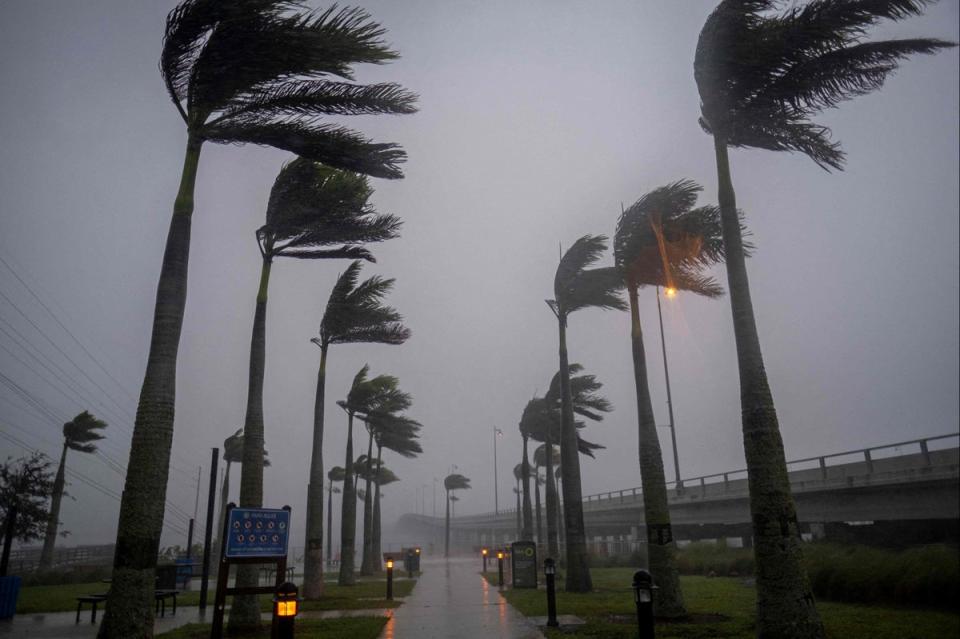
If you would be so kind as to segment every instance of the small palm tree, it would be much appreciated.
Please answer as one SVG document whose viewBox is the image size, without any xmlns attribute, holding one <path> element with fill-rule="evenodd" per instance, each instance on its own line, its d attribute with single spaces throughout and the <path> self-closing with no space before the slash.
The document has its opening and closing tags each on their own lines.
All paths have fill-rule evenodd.
<svg viewBox="0 0 960 639">
<path fill-rule="evenodd" d="M 242 427 L 232 435 L 224 440 L 222 456 L 226 464 L 223 475 L 221 488 L 217 535 L 211 556 L 215 558 L 219 557 L 222 540 L 220 538 L 225 523 L 226 511 L 226 506 L 229 500 L 231 469 L 232 464 L 237 463 L 243 464 L 244 439 Z M 263 450 L 263 466 L 269 467 L 268 451 Z M 214 564 L 214 570 L 218 569 L 218 564 Z"/>
<path fill-rule="evenodd" d="M 353 438 L 353 419 L 358 416 L 362 418 L 384 405 L 389 405 L 396 400 L 398 381 L 396 377 L 383 375 L 368 379 L 369 366 L 365 365 L 355 376 L 346 400 L 337 402 L 348 415 L 348 425 L 341 525 L 341 560 L 338 579 L 338 585 L 351 585 L 355 584 L 354 562 L 356 523 L 356 487 L 354 477 Z"/>
<path fill-rule="evenodd" d="M 40 562 L 40 568 L 44 570 L 51 569 L 53 562 L 53 556 L 59 523 L 59 512 L 65 485 L 65 462 L 68 449 L 83 453 L 93 453 L 97 450 L 95 442 L 104 438 L 98 431 L 103 429 L 107 426 L 106 422 L 97 419 L 87 411 L 83 411 L 72 420 L 64 424 L 63 429 L 64 441 L 60 461 L 52 489 L 49 515 Z"/>
<path fill-rule="evenodd" d="M 514 466 L 513 473 L 516 484 L 514 490 L 516 497 L 516 532 L 518 539 L 526 541 L 532 541 L 532 530 L 530 525 L 524 525 L 525 521 L 530 513 L 529 482 L 529 463 L 525 458 L 524 461 Z M 526 485 L 527 490 L 521 490 L 521 482 Z M 523 504 L 521 504 L 521 495 L 523 495 Z M 524 469 L 527 472 L 525 477 Z"/>
<path fill-rule="evenodd" d="M 541 499 L 539 486 L 541 483 L 547 484 L 545 477 L 541 478 L 539 474 L 539 467 L 547 467 L 547 444 L 542 444 L 534 450 L 534 463 L 538 480 L 535 486 L 537 539 L 539 544 L 544 544 L 544 538 L 542 520 L 543 516 L 541 506 Z M 559 450 L 551 447 L 552 453 L 550 463 L 553 468 L 559 467 Z"/>
<path fill-rule="evenodd" d="M 740 376 L 743 437 L 748 470 L 757 574 L 758 636 L 822 637 L 824 633 L 803 565 L 795 505 L 790 491 L 779 425 L 764 365 L 749 290 L 742 236 L 728 158 L 728 146 L 802 152 L 824 169 L 842 169 L 844 155 L 828 128 L 810 121 L 813 116 L 848 99 L 879 89 L 901 60 L 916 53 L 931 54 L 956 44 L 928 38 L 865 42 L 869 29 L 882 20 L 898 20 L 923 13 L 926 0 L 840 0 L 811 2 L 771 14 L 781 4 L 773 0 L 723 0 L 708 18 L 698 40 L 693 69 L 701 101 L 701 125 L 713 137 L 718 175 L 722 230 Z"/>
<path fill-rule="evenodd" d="M 342 467 L 336 466 L 329 470 L 327 474 L 328 482 L 328 505 L 327 512 L 326 551 L 326 559 L 329 565 L 332 557 L 332 495 L 342 491 L 333 484 L 336 482 L 340 482 L 344 481 L 345 471 Z"/>
<path fill-rule="evenodd" d="M 417 440 L 422 426 L 418 421 L 402 415 L 389 414 L 378 411 L 368 416 L 367 423 L 372 426 L 377 449 L 377 470 L 374 474 L 376 481 L 374 501 L 371 554 L 375 559 L 375 563 L 378 570 L 381 565 L 382 554 L 381 550 L 380 487 L 388 483 L 380 473 L 382 466 L 382 450 L 387 449 L 407 458 L 414 458 L 423 452 L 421 445 Z"/>
<path fill-rule="evenodd" d="M 554 299 L 546 301 L 558 319 L 561 405 L 561 425 L 560 442 L 563 478 L 563 501 L 565 506 L 566 562 L 566 591 L 571 592 L 590 592 L 592 588 L 583 516 L 578 444 L 570 384 L 570 375 L 566 341 L 567 321 L 572 312 L 591 307 L 606 309 L 625 310 L 626 306 L 619 293 L 622 283 L 614 267 L 588 268 L 595 263 L 606 249 L 607 237 L 585 235 L 577 240 L 562 256 L 554 281 Z"/>
<path fill-rule="evenodd" d="M 723 259 L 718 208 L 711 206 L 694 208 L 701 186 L 686 179 L 651 191 L 623 212 L 618 222 L 614 243 L 615 264 L 627 289 L 631 321 L 631 338 L 638 417 L 638 456 L 641 473 L 650 570 L 657 585 L 655 605 L 658 616 L 678 617 L 686 614 L 675 558 L 676 546 L 672 533 L 663 463 L 650 394 L 638 300 L 639 287 L 652 286 L 688 291 L 708 297 L 717 297 L 723 292 L 713 279 L 702 275 L 702 269 Z"/>
<path fill-rule="evenodd" d="M 361 262 L 355 260 L 339 277 L 329 297 L 320 327 L 320 337 L 310 340 L 320 348 L 320 357 L 315 398 L 313 440 L 308 489 L 308 504 L 314 503 L 314 496 L 320 488 L 323 475 L 323 444 L 325 397 L 325 381 L 328 349 L 335 344 L 363 343 L 402 344 L 410 337 L 410 331 L 402 323 L 402 316 L 394 309 L 381 303 L 392 288 L 395 280 L 374 276 L 358 284 Z M 308 548 L 306 555 L 304 578 L 304 597 L 310 599 L 320 597 L 323 589 L 322 570 L 318 567 L 322 559 L 316 544 L 322 542 L 322 516 L 319 531 L 315 519 L 308 516 L 307 530 Z"/>
<path fill-rule="evenodd" d="M 451 491 L 467 489 L 471 488 L 470 483 L 470 479 L 459 473 L 452 473 L 444 478 L 444 487 L 446 494 L 445 533 L 445 546 L 444 557 L 449 558 L 450 536 L 450 528 L 451 506 L 452 501 L 457 500 L 456 496 Z"/>
<path fill-rule="evenodd" d="M 186 152 L 159 278 L 149 356 L 140 396 L 118 524 L 117 547 L 138 550 L 116 554 L 106 613 L 98 635 L 104 637 L 150 637 L 153 631 L 153 577 L 162 525 L 174 417 L 176 363 L 186 298 L 191 219 L 194 207 L 194 191 L 201 148 L 206 141 L 228 144 L 250 143 L 280 148 L 328 166 L 384 178 L 401 178 L 398 166 L 406 157 L 397 145 L 373 143 L 349 128 L 320 120 L 322 116 L 414 112 L 415 96 L 394 84 L 361 85 L 350 83 L 354 63 L 385 63 L 398 57 L 382 40 L 385 31 L 362 10 L 351 8 L 311 12 L 296 0 L 255 0 L 239 2 L 182 1 L 167 16 L 160 66 L 167 90 L 187 129 Z M 241 619 L 231 612 L 231 626 L 259 626 L 259 613 L 248 609 Z"/>
</svg>

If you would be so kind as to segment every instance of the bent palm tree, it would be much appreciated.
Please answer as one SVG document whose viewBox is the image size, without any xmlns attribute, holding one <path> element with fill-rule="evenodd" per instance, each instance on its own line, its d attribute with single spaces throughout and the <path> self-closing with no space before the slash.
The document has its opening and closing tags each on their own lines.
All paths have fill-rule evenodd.
<svg viewBox="0 0 960 639">
<path fill-rule="evenodd" d="M 457 499 L 450 491 L 467 489 L 471 488 L 470 483 L 470 479 L 459 473 L 453 473 L 444 478 L 444 487 L 446 494 L 445 533 L 445 547 L 444 554 L 445 558 L 449 558 L 450 536 L 450 516 L 451 502 Z"/>
<path fill-rule="evenodd" d="M 547 466 L 547 445 L 543 444 L 534 450 L 534 463 L 538 480 L 535 486 L 536 514 L 537 538 L 539 544 L 544 544 L 544 538 L 542 522 L 543 515 L 541 507 L 540 484 L 546 484 L 546 479 L 539 476 L 539 468 Z M 555 449 L 551 448 L 552 452 L 550 463 L 554 467 L 559 466 L 559 451 Z"/>
<path fill-rule="evenodd" d="M 382 450 L 386 449 L 394 452 L 406 458 L 413 458 L 423 452 L 421 445 L 417 440 L 422 426 L 418 421 L 401 415 L 387 414 L 379 411 L 368 416 L 368 424 L 372 424 L 377 448 L 377 469 L 382 469 Z M 379 569 L 382 556 L 381 547 L 380 487 L 389 483 L 379 470 L 373 474 L 377 478 L 374 501 L 372 535 L 373 547 L 371 552 Z"/>
<path fill-rule="evenodd" d="M 183 1 L 167 15 L 160 67 L 168 92 L 187 127 L 186 151 L 158 283 L 149 355 L 139 401 L 120 510 L 112 582 L 99 637 L 152 637 L 154 574 L 162 526 L 174 419 L 176 362 L 185 306 L 193 197 L 201 148 L 205 141 L 273 146 L 328 165 L 378 177 L 400 178 L 399 164 L 406 156 L 397 145 L 373 143 L 349 128 L 322 122 L 319 116 L 382 113 L 412 113 L 416 97 L 395 84 L 359 85 L 333 79 L 352 80 L 352 64 L 364 63 L 382 64 L 398 57 L 382 40 L 384 30 L 359 8 L 310 12 L 295 0 L 245 0 L 241 2 Z"/>
<path fill-rule="evenodd" d="M 262 266 L 252 331 L 240 499 L 241 508 L 262 506 L 264 425 L 263 414 L 263 388 L 265 369 L 265 350 L 267 294 L 273 260 L 278 257 L 305 259 L 361 258 L 373 261 L 373 256 L 359 244 L 383 241 L 397 237 L 401 222 L 393 215 L 378 215 L 367 203 L 372 191 L 365 176 L 329 168 L 299 157 L 283 167 L 272 188 L 266 214 L 266 223 L 256 232 L 262 259 Z M 307 526 L 319 532 L 320 539 L 309 538 L 305 553 L 305 563 L 322 574 L 322 467 L 314 493 L 307 496 Z M 256 596 L 235 597 L 231 612 L 231 624 L 238 625 L 234 618 L 260 617 Z M 255 586 L 258 578 L 256 566 L 238 567 L 238 586 Z"/>
<path fill-rule="evenodd" d="M 677 617 L 686 614 L 675 558 L 676 546 L 672 533 L 662 456 L 650 394 L 638 300 L 640 286 L 655 286 L 688 291 L 709 297 L 722 295 L 722 289 L 710 278 L 701 275 L 702 268 L 723 259 L 718 208 L 710 206 L 694 209 L 700 186 L 686 179 L 651 191 L 623 212 L 618 222 L 614 243 L 615 263 L 627 289 L 631 321 L 631 338 L 638 417 L 638 456 L 643 488 L 643 502 L 647 532 L 649 565 L 657 586 L 655 608 L 658 616 Z"/>
<path fill-rule="evenodd" d="M 93 442 L 103 439 L 103 435 L 98 432 L 107 426 L 106 422 L 97 419 L 87 411 L 84 411 L 63 425 L 64 442 L 60 461 L 52 489 L 50 509 L 40 561 L 40 569 L 45 570 L 51 568 L 53 563 L 53 555 L 59 522 L 59 512 L 65 485 L 65 462 L 68 449 L 84 453 L 94 453 L 97 449 Z"/>
<path fill-rule="evenodd" d="M 329 565 L 332 557 L 332 495 L 342 491 L 334 486 L 334 482 L 343 482 L 345 473 L 343 467 L 335 466 L 329 470 L 327 474 L 328 482 L 328 501 L 326 539 L 326 559 Z"/>
<path fill-rule="evenodd" d="M 578 310 L 591 307 L 606 309 L 626 310 L 626 306 L 618 293 L 622 285 L 616 272 L 612 267 L 588 269 L 606 249 L 606 237 L 585 235 L 577 240 L 561 258 L 554 280 L 554 299 L 546 301 L 558 320 L 561 404 L 561 456 L 567 567 L 566 588 L 567 592 L 588 592 L 592 590 L 583 516 L 578 445 L 570 385 L 570 373 L 566 342 L 566 332 L 569 315 Z"/>
<path fill-rule="evenodd" d="M 927 38 L 865 42 L 868 29 L 882 20 L 897 20 L 921 14 L 927 2 L 920 0 L 820 0 L 789 8 L 779 15 L 766 13 L 779 7 L 777 0 L 725 0 L 710 14 L 700 34 L 694 62 L 694 73 L 701 101 L 701 125 L 713 137 L 718 176 L 718 196 L 739 370 L 743 436 L 748 471 L 757 573 L 758 636 L 822 637 L 824 632 L 802 562 L 796 509 L 789 487 L 781 434 L 763 360 L 751 301 L 741 233 L 728 157 L 728 146 L 802 152 L 824 169 L 842 169 L 844 155 L 828 128 L 810 121 L 814 115 L 843 101 L 879 89 L 901 60 L 915 53 L 931 54 L 955 44 Z"/>
</svg>

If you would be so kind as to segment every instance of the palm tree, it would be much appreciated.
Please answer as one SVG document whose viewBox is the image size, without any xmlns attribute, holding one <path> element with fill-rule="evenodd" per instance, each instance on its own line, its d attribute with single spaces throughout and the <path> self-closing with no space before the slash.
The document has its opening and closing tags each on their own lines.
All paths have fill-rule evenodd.
<svg viewBox="0 0 960 639">
<path fill-rule="evenodd" d="M 158 284 L 149 356 L 141 390 L 119 518 L 115 559 L 107 610 L 98 635 L 104 637 L 151 637 L 153 632 L 153 577 L 162 526 L 174 418 L 176 362 L 186 297 L 193 196 L 201 148 L 205 141 L 228 144 L 251 143 L 279 148 L 330 166 L 378 177 L 402 178 L 398 166 L 406 157 L 397 145 L 374 143 L 346 127 L 321 121 L 323 115 L 413 113 L 416 97 L 395 84 L 360 85 L 333 79 L 352 80 L 352 64 L 385 63 L 398 57 L 382 40 L 385 31 L 362 10 L 351 8 L 311 12 L 296 0 L 247 0 L 229 3 L 183 0 L 167 17 L 160 67 L 169 95 L 187 127 L 186 150 Z"/>
<path fill-rule="evenodd" d="M 320 337 L 310 340 L 321 349 L 315 399 L 313 440 L 308 491 L 308 505 L 315 503 L 318 491 L 322 491 L 323 463 L 323 443 L 327 354 L 332 344 L 364 343 L 403 344 L 412 333 L 402 324 L 402 317 L 396 310 L 381 303 L 383 299 L 392 289 L 395 280 L 372 277 L 357 285 L 362 262 L 354 261 L 339 277 L 329 297 L 320 327 Z M 321 595 L 323 589 L 322 560 L 317 543 L 322 543 L 322 516 L 312 512 L 308 515 L 306 539 L 311 540 L 307 545 L 304 578 L 304 598 L 315 599 Z"/>
<path fill-rule="evenodd" d="M 626 306 L 618 293 L 622 285 L 615 269 L 611 267 L 588 269 L 606 249 L 606 237 L 586 235 L 577 240 L 562 256 L 554 281 L 554 299 L 546 301 L 558 319 L 561 405 L 561 428 L 560 439 L 566 543 L 566 591 L 571 592 L 588 592 L 592 590 L 583 516 L 578 444 L 570 384 L 570 373 L 566 342 L 566 332 L 569 315 L 578 310 L 591 307 L 606 309 L 625 310 Z"/>
<path fill-rule="evenodd" d="M 516 495 L 516 532 L 519 540 L 532 541 L 532 535 L 531 526 L 528 521 L 530 513 L 529 482 L 529 464 L 526 459 L 521 463 L 516 465 L 513 469 L 516 485 L 513 490 Z M 521 490 L 521 481 L 525 484 L 527 490 Z M 523 496 L 523 504 L 521 504 L 521 493 Z M 523 473 L 526 466 L 527 474 Z"/>
<path fill-rule="evenodd" d="M 355 376 L 346 400 L 338 403 L 348 415 L 348 427 L 342 508 L 341 531 L 341 560 L 338 579 L 338 585 L 351 585 L 355 584 L 354 563 L 356 520 L 356 491 L 354 479 L 353 440 L 352 430 L 354 418 L 358 415 L 362 418 L 382 406 L 396 401 L 398 381 L 394 376 L 382 375 L 368 379 L 369 366 L 365 365 Z"/>
<path fill-rule="evenodd" d="M 223 458 L 226 463 L 221 487 L 219 524 L 217 530 L 217 536 L 213 548 L 212 557 L 219 558 L 222 540 L 220 539 L 225 522 L 226 512 L 226 507 L 229 497 L 230 472 L 232 463 L 242 463 L 243 459 L 244 442 L 243 429 L 241 428 L 225 440 L 223 446 Z M 268 451 L 263 450 L 263 464 L 266 468 L 271 465 L 268 456 Z M 215 570 L 219 568 L 219 562 L 214 562 Z"/>
<path fill-rule="evenodd" d="M 445 536 L 445 547 L 444 556 L 449 559 L 450 533 L 450 512 L 452 500 L 456 500 L 456 496 L 451 494 L 451 491 L 471 488 L 470 483 L 470 479 L 459 473 L 452 473 L 444 478 L 444 488 L 446 492 Z"/>
<path fill-rule="evenodd" d="M 535 485 L 536 515 L 537 537 L 538 544 L 544 544 L 544 539 L 542 522 L 541 501 L 539 485 L 542 483 L 546 484 L 545 478 L 541 479 L 539 473 L 540 466 L 546 467 L 547 463 L 547 445 L 543 444 L 534 450 L 534 463 L 538 480 Z M 551 465 L 554 467 L 559 467 L 559 451 L 551 447 L 552 453 Z"/>
<path fill-rule="evenodd" d="M 401 222 L 395 216 L 377 214 L 368 203 L 372 190 L 365 176 L 330 168 L 298 157 L 283 167 L 272 188 L 266 214 L 266 224 L 256 231 L 262 264 L 252 335 L 245 431 L 244 463 L 242 467 L 240 504 L 246 508 L 262 505 L 263 394 L 267 292 L 273 259 L 279 257 L 306 259 L 359 258 L 374 261 L 373 256 L 359 244 L 383 241 L 397 237 Z M 309 581 L 311 586 L 322 581 L 323 475 L 321 466 L 313 493 L 307 497 L 307 528 L 320 532 L 318 538 L 308 537 L 305 554 L 306 572 L 320 571 L 320 581 Z M 257 573 L 255 566 L 242 566 L 237 576 L 242 585 L 256 585 Z M 257 606 L 255 597 L 246 597 L 250 605 Z M 236 600 L 230 614 L 238 608 Z"/>
<path fill-rule="evenodd" d="M 638 417 L 638 456 L 643 487 L 643 498 L 648 544 L 649 566 L 657 585 L 655 605 L 658 616 L 678 617 L 686 614 L 675 558 L 676 546 L 672 533 L 662 457 L 650 395 L 638 301 L 639 287 L 654 286 L 687 291 L 708 297 L 717 297 L 723 292 L 713 279 L 702 275 L 701 269 L 723 259 L 718 208 L 710 206 L 693 209 L 701 187 L 692 181 L 683 180 L 656 189 L 646 194 L 624 212 L 618 221 L 614 244 L 615 264 L 627 289 L 631 320 L 631 338 Z"/>
<path fill-rule="evenodd" d="M 371 554 L 375 559 L 377 570 L 381 565 L 381 555 L 380 486 L 393 482 L 387 480 L 390 476 L 381 474 L 383 448 L 392 451 L 406 458 L 413 458 L 422 453 L 422 447 L 417 440 L 422 426 L 418 421 L 401 415 L 389 414 L 379 411 L 368 416 L 367 423 L 372 425 L 377 449 L 377 470 L 374 474 L 376 482 L 373 511 L 372 542 Z"/>
<path fill-rule="evenodd" d="M 83 411 L 72 420 L 64 424 L 63 429 L 64 441 L 60 461 L 52 489 L 49 516 L 40 561 L 40 568 L 44 570 L 51 569 L 53 562 L 53 555 L 59 522 L 59 512 L 65 485 L 65 462 L 68 448 L 83 453 L 94 453 L 97 449 L 93 442 L 103 439 L 103 435 L 98 432 L 107 426 L 106 422 L 97 419 L 87 411 Z"/>
<path fill-rule="evenodd" d="M 328 506 L 327 513 L 326 552 L 326 557 L 328 564 L 332 556 L 332 494 L 342 492 L 334 486 L 334 482 L 340 482 L 344 481 L 345 471 L 342 467 L 336 466 L 329 470 L 327 474 L 328 482 Z"/>
<path fill-rule="evenodd" d="M 882 20 L 898 20 L 922 13 L 926 0 L 845 0 L 821 1 L 790 7 L 778 15 L 767 13 L 779 7 L 777 0 L 725 0 L 711 13 L 700 34 L 693 68 L 701 102 L 701 126 L 713 137 L 719 184 L 718 194 L 740 379 L 742 424 L 749 483 L 757 574 L 758 636 L 821 637 L 824 633 L 803 565 L 795 505 L 790 491 L 779 425 L 764 366 L 749 289 L 743 244 L 728 156 L 728 146 L 802 152 L 824 169 L 843 169 L 844 155 L 828 128 L 810 121 L 814 115 L 843 101 L 879 89 L 901 60 L 915 53 L 931 54 L 955 44 L 927 38 L 865 42 L 869 29 Z"/>
</svg>

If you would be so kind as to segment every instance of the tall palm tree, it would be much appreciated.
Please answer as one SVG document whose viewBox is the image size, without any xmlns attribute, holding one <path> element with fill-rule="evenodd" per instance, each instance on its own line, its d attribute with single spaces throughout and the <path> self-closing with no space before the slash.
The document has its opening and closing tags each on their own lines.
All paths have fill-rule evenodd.
<svg viewBox="0 0 960 639">
<path fill-rule="evenodd" d="M 240 499 L 241 507 L 258 507 L 262 505 L 263 483 L 263 388 L 265 369 L 265 350 L 267 294 L 273 260 L 278 257 L 305 259 L 361 258 L 373 261 L 373 256 L 359 244 L 389 240 L 397 236 L 401 223 L 395 216 L 378 214 L 367 204 L 372 191 L 365 176 L 330 168 L 298 157 L 283 167 L 272 188 L 266 214 L 266 223 L 256 233 L 262 261 L 252 332 Z M 319 539 L 308 538 L 304 562 L 322 572 L 322 468 L 313 501 L 308 494 L 307 519 L 321 535 Z M 256 596 L 235 597 L 230 613 L 232 626 L 241 624 L 233 619 L 239 615 L 242 620 L 260 615 Z M 256 586 L 258 577 L 257 566 L 240 565 L 237 576 L 237 586 Z"/>
<path fill-rule="evenodd" d="M 546 484 L 546 479 L 539 476 L 539 467 L 546 467 L 547 461 L 547 445 L 543 444 L 534 450 L 534 463 L 536 474 L 538 480 L 535 485 L 536 515 L 537 537 L 538 544 L 544 544 L 544 538 L 542 520 L 543 517 L 541 508 L 540 483 Z M 554 467 L 559 467 L 559 450 L 555 449 L 551 447 L 552 453 L 551 465 Z"/>
<path fill-rule="evenodd" d="M 676 546 L 672 533 L 662 456 L 650 394 L 638 300 L 639 287 L 652 286 L 688 291 L 708 297 L 717 297 L 723 292 L 713 279 L 701 274 L 702 269 L 722 259 L 722 241 L 720 235 L 719 210 L 712 206 L 694 208 L 701 187 L 692 181 L 683 180 L 656 189 L 646 194 L 621 214 L 613 243 L 615 263 L 627 289 L 631 321 L 631 339 L 638 418 L 638 456 L 643 488 L 643 500 L 647 532 L 649 565 L 657 587 L 654 607 L 660 617 L 678 617 L 686 614 L 675 558 Z"/>
<path fill-rule="evenodd" d="M 553 479 L 556 465 L 559 460 L 559 452 L 553 447 L 553 443 L 559 434 L 559 430 L 556 426 L 559 422 L 544 398 L 534 398 L 528 401 L 524 409 L 520 423 L 521 433 L 534 440 L 544 442 L 543 447 L 550 450 L 552 454 L 543 459 L 546 470 L 547 557 L 559 558 L 559 546 L 557 542 L 557 498 L 552 489 L 555 485 Z"/>
<path fill-rule="evenodd" d="M 229 500 L 231 466 L 235 463 L 242 463 L 244 446 L 243 428 L 240 428 L 232 435 L 224 440 L 223 447 L 223 458 L 226 464 L 223 474 L 221 488 L 218 524 L 215 541 L 213 547 L 212 557 L 219 558 L 221 549 L 221 538 L 226 516 L 226 506 Z M 263 454 L 263 464 L 266 468 L 271 465 L 268 456 L 268 451 L 264 449 Z M 219 563 L 215 561 L 214 566 L 218 570 Z"/>
<path fill-rule="evenodd" d="M 83 453 L 94 453 L 97 448 L 93 442 L 103 439 L 103 435 L 98 432 L 107 426 L 106 422 L 97 419 L 87 411 L 83 411 L 63 426 L 64 441 L 60 461 L 52 489 L 49 514 L 40 561 L 40 568 L 44 570 L 52 568 L 53 556 L 59 521 L 59 512 L 65 485 L 65 462 L 68 449 Z"/>
<path fill-rule="evenodd" d="M 347 414 L 348 418 L 345 470 L 342 504 L 341 535 L 341 559 L 338 578 L 338 585 L 351 585 L 355 584 L 354 562 L 356 522 L 356 492 L 353 450 L 353 421 L 356 416 L 362 418 L 384 405 L 388 405 L 397 400 L 398 382 L 397 378 L 389 375 L 380 375 L 368 379 L 369 366 L 365 365 L 355 376 L 346 400 L 338 402 Z"/>
<path fill-rule="evenodd" d="M 592 588 L 583 516 L 578 445 L 570 385 L 570 375 L 566 339 L 568 318 L 573 312 L 590 307 L 605 309 L 625 310 L 626 306 L 619 293 L 622 284 L 615 269 L 611 267 L 587 268 L 596 262 L 607 248 L 605 236 L 585 235 L 577 240 L 562 256 L 554 279 L 554 299 L 546 301 L 558 320 L 561 405 L 561 435 L 560 442 L 563 477 L 564 526 L 566 537 L 566 591 L 571 592 L 590 592 Z"/>
<path fill-rule="evenodd" d="M 529 494 L 529 479 L 531 475 L 528 452 L 528 441 L 530 435 L 528 425 L 521 419 L 519 427 L 522 438 L 522 460 L 520 473 L 518 477 L 522 478 L 523 486 L 522 517 L 521 523 L 518 527 L 519 531 L 518 535 L 521 540 L 529 541 L 533 539 L 531 504 Z M 521 506 L 518 504 L 518 517 L 520 517 Z"/>
<path fill-rule="evenodd" d="M 320 357 L 315 398 L 313 439 L 308 490 L 308 505 L 316 503 L 316 494 L 322 495 L 324 414 L 325 408 L 325 381 L 328 349 L 335 344 L 362 343 L 403 344 L 412 333 L 402 324 L 402 316 L 394 309 L 382 304 L 382 300 L 392 289 L 395 280 L 374 276 L 358 284 L 361 262 L 355 260 L 339 277 L 329 297 L 321 323 L 319 337 L 310 340 L 320 348 Z M 314 599 L 322 595 L 323 587 L 320 548 L 322 544 L 322 515 L 310 511 L 307 520 L 307 546 L 304 575 L 304 598 Z"/>
<path fill-rule="evenodd" d="M 328 563 L 331 561 L 332 555 L 332 495 L 335 493 L 341 493 L 340 489 L 334 486 L 334 482 L 342 482 L 344 479 L 345 471 L 342 467 L 336 466 L 329 470 L 327 474 L 328 482 L 328 499 L 326 541 L 326 559 Z"/>
<path fill-rule="evenodd" d="M 350 8 L 311 12 L 296 0 L 243 0 L 236 2 L 184 0 L 167 15 L 160 69 L 170 96 L 187 129 L 186 151 L 158 283 L 149 355 L 139 401 L 119 518 L 115 559 L 107 610 L 98 635 L 102 637 L 152 637 L 154 571 L 162 526 L 174 419 L 176 363 L 186 297 L 193 196 L 201 148 L 205 141 L 229 144 L 251 143 L 279 148 L 331 166 L 383 178 L 401 178 L 398 166 L 406 157 L 397 145 L 372 142 L 346 127 L 322 121 L 320 116 L 414 112 L 415 96 L 394 84 L 361 85 L 350 83 L 354 63 L 385 63 L 398 57 L 383 41 L 384 30 L 362 10 Z"/>
<path fill-rule="evenodd" d="M 795 505 L 790 491 L 779 425 L 764 365 L 750 295 L 741 233 L 728 156 L 729 146 L 804 153 L 824 169 L 843 169 L 844 155 L 828 128 L 811 121 L 813 116 L 848 99 L 879 89 L 901 60 L 916 53 L 931 54 L 955 44 L 930 38 L 866 41 L 869 29 L 882 20 L 898 20 L 923 13 L 926 0 L 819 0 L 773 13 L 781 4 L 775 0 L 724 0 L 710 15 L 701 31 L 694 61 L 694 73 L 701 101 L 701 125 L 713 138 L 719 183 L 718 196 L 739 370 L 743 435 L 749 482 L 757 574 L 758 636 L 821 637 L 824 633 L 802 560 Z"/>
<path fill-rule="evenodd" d="M 457 498 L 450 493 L 455 490 L 471 489 L 470 479 L 463 475 L 458 473 L 452 473 L 444 478 L 444 487 L 446 494 L 445 533 L 445 545 L 444 556 L 449 559 L 450 541 L 450 530 L 451 502 Z"/>
<path fill-rule="evenodd" d="M 380 487 L 392 482 L 385 481 L 388 477 L 381 474 L 383 448 L 392 451 L 406 458 L 413 458 L 423 452 L 421 445 L 417 440 L 422 426 L 418 421 L 402 415 L 387 414 L 380 411 L 368 416 L 367 422 L 373 425 L 377 452 L 377 469 L 373 475 L 377 478 L 374 498 L 372 536 L 372 553 L 378 569 L 381 565 L 382 554 L 381 550 Z"/>
</svg>

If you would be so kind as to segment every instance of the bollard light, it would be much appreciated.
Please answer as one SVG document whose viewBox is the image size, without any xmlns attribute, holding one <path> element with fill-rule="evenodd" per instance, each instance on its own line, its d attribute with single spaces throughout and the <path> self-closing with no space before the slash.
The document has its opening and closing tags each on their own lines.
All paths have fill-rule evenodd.
<svg viewBox="0 0 960 639">
<path fill-rule="evenodd" d="M 273 603 L 273 636 L 277 639 L 293 639 L 295 618 L 298 613 L 298 588 L 293 582 L 285 582 L 276 588 Z"/>
<path fill-rule="evenodd" d="M 393 600 L 393 573 L 394 563 L 393 559 L 388 559 L 386 562 L 387 582 L 386 585 L 386 600 Z"/>
<path fill-rule="evenodd" d="M 482 555 L 483 565 L 483 573 L 487 572 L 487 567 L 488 549 L 484 547 L 481 551 Z"/>
<path fill-rule="evenodd" d="M 634 595 L 640 639 L 655 639 L 653 608 L 654 590 L 658 587 L 654 585 L 651 573 L 642 569 L 634 573 L 632 586 L 634 591 Z"/>
<path fill-rule="evenodd" d="M 557 618 L 556 603 L 555 583 L 556 565 L 554 560 L 548 557 L 544 561 L 544 572 L 546 579 L 546 587 L 548 610 L 548 615 L 547 626 L 552 627 L 558 627 L 559 625 Z"/>
<path fill-rule="evenodd" d="M 497 551 L 498 567 L 498 584 L 501 589 L 504 585 L 504 570 L 503 563 L 504 555 L 503 551 Z"/>
</svg>

